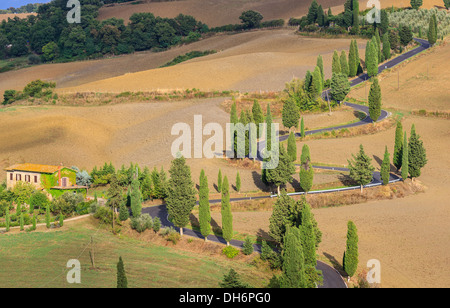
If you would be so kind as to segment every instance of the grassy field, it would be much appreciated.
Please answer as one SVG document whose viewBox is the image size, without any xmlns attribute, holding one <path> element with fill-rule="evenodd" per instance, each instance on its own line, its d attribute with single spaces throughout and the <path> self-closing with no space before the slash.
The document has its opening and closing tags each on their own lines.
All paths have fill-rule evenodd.
<svg viewBox="0 0 450 308">
<path fill-rule="evenodd" d="M 32 233 L 9 234 L 0 236 L 0 287 L 81 287 L 85 288 L 94 287 L 115 287 L 116 281 L 116 266 L 119 256 L 123 258 L 127 275 L 129 287 L 169 287 L 180 288 L 185 287 L 204 288 L 217 287 L 223 276 L 232 266 L 241 275 L 243 279 L 254 286 L 263 287 L 271 276 L 258 270 L 247 262 L 230 260 L 223 256 L 213 257 L 178 249 L 171 244 L 166 247 L 135 239 L 126 235 L 114 236 L 102 228 L 98 229 L 97 222 L 92 217 L 86 220 L 70 223 L 59 231 L 38 230 Z M 69 259 L 78 259 L 81 264 L 81 284 L 69 284 L 66 280 L 67 271 L 66 264 Z M 89 253 L 89 246 L 91 235 L 94 239 L 95 245 L 95 269 L 92 268 Z"/>
</svg>

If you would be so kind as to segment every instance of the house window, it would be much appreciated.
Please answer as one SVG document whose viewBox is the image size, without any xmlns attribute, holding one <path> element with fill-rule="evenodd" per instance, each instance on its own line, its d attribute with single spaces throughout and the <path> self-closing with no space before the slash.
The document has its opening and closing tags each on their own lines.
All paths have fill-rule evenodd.
<svg viewBox="0 0 450 308">
<path fill-rule="evenodd" d="M 13 173 L 10 173 L 10 179 L 12 182 L 13 178 Z"/>
<path fill-rule="evenodd" d="M 21 181 L 21 174 L 17 174 L 16 177 L 16 181 Z"/>
<path fill-rule="evenodd" d="M 30 175 L 25 175 L 25 182 L 30 182 Z"/>
<path fill-rule="evenodd" d="M 68 185 L 68 178 L 67 177 L 63 177 L 62 180 L 62 187 L 67 187 Z"/>
<path fill-rule="evenodd" d="M 34 183 L 37 183 L 38 181 L 38 177 L 36 176 L 34 176 Z"/>
</svg>

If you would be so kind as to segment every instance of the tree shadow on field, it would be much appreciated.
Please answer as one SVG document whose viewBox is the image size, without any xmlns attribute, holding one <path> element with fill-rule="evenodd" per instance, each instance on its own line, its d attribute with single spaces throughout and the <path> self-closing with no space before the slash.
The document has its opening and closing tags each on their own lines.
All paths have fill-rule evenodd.
<svg viewBox="0 0 450 308">
<path fill-rule="evenodd" d="M 254 183 L 258 189 L 264 192 L 272 192 L 271 187 L 263 183 L 262 179 L 262 175 L 255 171 L 252 171 L 252 176 Z"/>
<path fill-rule="evenodd" d="M 211 221 L 210 223 L 212 230 L 214 234 L 214 235 L 218 236 L 222 236 L 222 230 L 218 223 L 212 218 L 211 217 Z"/>
<path fill-rule="evenodd" d="M 191 213 L 189 217 L 190 222 L 192 227 L 198 227 L 200 226 L 199 221 L 195 215 Z"/>
<path fill-rule="evenodd" d="M 301 191 L 303 191 L 300 184 L 299 180 L 298 180 L 294 178 L 293 179 L 291 183 L 290 183 L 296 192 Z"/>
<path fill-rule="evenodd" d="M 345 270 L 344 272 L 343 266 L 339 263 L 335 257 L 325 252 L 323 252 L 323 254 L 331 263 L 334 269 L 335 269 L 342 275 L 340 276 L 346 275 Z"/>
<path fill-rule="evenodd" d="M 215 190 L 219 193 L 220 193 L 218 189 L 217 183 L 216 185 L 214 182 L 213 186 Z"/>
<path fill-rule="evenodd" d="M 269 233 L 260 228 L 257 232 L 256 236 L 258 237 L 256 238 L 262 241 L 263 240 L 271 242 L 274 242 L 274 240 L 270 235 Z"/>
<path fill-rule="evenodd" d="M 345 186 L 353 186 L 357 185 L 350 177 L 350 175 L 341 173 L 338 176 L 339 181 Z"/>
<path fill-rule="evenodd" d="M 379 156 L 373 155 L 374 160 L 379 164 L 380 168 L 381 168 L 381 167 L 383 160 L 378 157 Z M 397 168 L 391 163 L 390 164 L 390 172 L 397 172 Z"/>
</svg>

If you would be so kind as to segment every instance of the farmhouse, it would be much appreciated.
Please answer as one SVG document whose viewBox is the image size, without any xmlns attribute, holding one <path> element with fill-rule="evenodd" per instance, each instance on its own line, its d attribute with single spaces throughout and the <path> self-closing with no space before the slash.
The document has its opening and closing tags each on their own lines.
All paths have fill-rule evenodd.
<svg viewBox="0 0 450 308">
<path fill-rule="evenodd" d="M 11 189 L 19 182 L 25 182 L 33 185 L 37 188 L 35 189 L 44 190 L 49 193 L 54 197 L 61 194 L 65 191 L 85 192 L 87 188 L 86 186 L 80 186 L 76 185 L 76 171 L 70 168 L 62 166 L 45 165 L 25 163 L 23 164 L 17 164 L 5 169 L 7 176 L 7 188 Z"/>
</svg>

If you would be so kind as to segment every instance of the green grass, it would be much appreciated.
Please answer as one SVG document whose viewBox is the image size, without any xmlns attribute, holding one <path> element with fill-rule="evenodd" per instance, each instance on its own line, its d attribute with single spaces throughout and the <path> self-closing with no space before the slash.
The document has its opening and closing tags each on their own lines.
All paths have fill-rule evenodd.
<svg viewBox="0 0 450 308">
<path fill-rule="evenodd" d="M 209 50 L 205 51 L 194 51 L 187 53 L 184 55 L 178 56 L 171 61 L 159 67 L 161 68 L 166 67 L 173 66 L 182 62 L 184 62 L 194 58 L 200 57 L 216 53 L 216 51 L 214 50 Z"/>
<path fill-rule="evenodd" d="M 0 60 L 0 73 L 1 73 L 13 70 L 18 69 L 24 68 L 30 66 L 28 62 L 28 58 L 27 56 L 23 56 L 23 57 L 14 58 L 5 60 Z"/>
<path fill-rule="evenodd" d="M 39 230 L 31 233 L 9 234 L 0 235 L 0 286 L 5 287 L 115 287 L 116 281 L 116 265 L 120 255 L 124 261 L 129 287 L 191 287 L 196 288 L 217 287 L 224 274 L 232 267 L 241 275 L 242 279 L 254 286 L 262 287 L 267 283 L 271 275 L 262 273 L 254 267 L 246 263 L 228 260 L 224 257 L 212 257 L 180 250 L 175 247 L 160 246 L 128 237 L 123 235 L 118 237 L 102 229 L 97 230 L 91 219 L 67 227 L 62 231 L 40 232 Z M 78 259 L 81 264 L 81 284 L 69 284 L 66 280 L 67 270 L 66 265 L 69 259 Z M 96 269 L 91 269 L 91 264 L 88 245 L 92 235 L 95 242 L 95 257 Z"/>
</svg>

